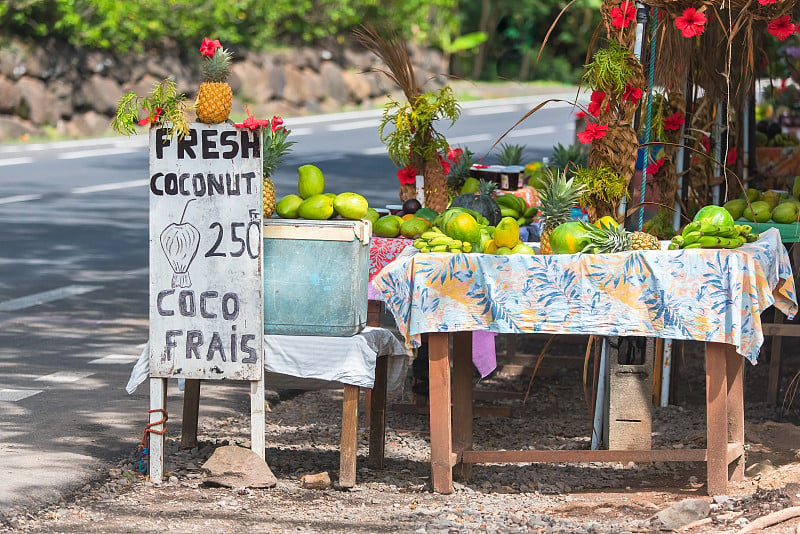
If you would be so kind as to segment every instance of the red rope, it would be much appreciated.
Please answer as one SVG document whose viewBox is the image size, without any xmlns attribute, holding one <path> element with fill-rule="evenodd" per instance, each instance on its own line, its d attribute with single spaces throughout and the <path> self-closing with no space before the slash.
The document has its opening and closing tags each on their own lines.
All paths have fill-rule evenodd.
<svg viewBox="0 0 800 534">
<path fill-rule="evenodd" d="M 148 434 L 151 433 L 162 435 L 166 432 L 167 428 L 168 412 L 164 409 L 152 409 L 148 410 L 148 414 L 157 412 L 162 414 L 162 419 L 153 422 L 149 422 L 145 427 L 141 443 L 140 448 L 147 447 Z M 153 427 L 164 424 L 164 425 L 162 430 L 154 430 Z"/>
</svg>

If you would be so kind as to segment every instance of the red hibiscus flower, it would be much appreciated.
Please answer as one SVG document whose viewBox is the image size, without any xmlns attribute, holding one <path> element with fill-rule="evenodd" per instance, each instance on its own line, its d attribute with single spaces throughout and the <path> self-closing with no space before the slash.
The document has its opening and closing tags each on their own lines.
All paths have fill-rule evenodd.
<svg viewBox="0 0 800 534">
<path fill-rule="evenodd" d="M 684 123 L 684 118 L 679 112 L 664 118 L 664 130 L 678 130 Z"/>
<path fill-rule="evenodd" d="M 223 48 L 218 40 L 212 40 L 208 38 L 204 38 L 201 44 L 200 51 L 203 56 L 211 57 L 214 55 L 216 48 Z"/>
<path fill-rule="evenodd" d="M 247 106 L 245 110 L 247 115 L 246 119 L 241 123 L 233 124 L 237 128 L 242 128 L 255 129 L 261 126 L 266 127 L 270 124 L 269 120 L 263 119 L 257 119 L 251 113 Z"/>
<path fill-rule="evenodd" d="M 611 9 L 610 14 L 612 18 L 612 25 L 618 29 L 623 29 L 628 27 L 635 17 L 635 8 L 632 2 L 625 0 L 619 7 Z"/>
<path fill-rule="evenodd" d="M 642 96 L 642 89 L 635 87 L 628 83 L 625 88 L 622 99 L 625 101 L 630 101 L 634 103 L 638 102 Z"/>
<path fill-rule="evenodd" d="M 463 149 L 459 148 L 449 148 L 447 155 L 447 159 L 454 163 L 459 163 L 460 159 L 463 154 Z"/>
<path fill-rule="evenodd" d="M 738 155 L 737 150 L 735 147 L 729 150 L 727 155 L 726 162 L 727 166 L 732 166 L 736 163 Z"/>
<path fill-rule="evenodd" d="M 443 169 L 446 176 L 449 172 L 451 167 L 451 163 L 444 157 L 443 157 L 441 153 L 437 153 L 437 156 L 443 168 Z"/>
<path fill-rule="evenodd" d="M 402 168 L 397 171 L 397 176 L 400 183 L 404 185 L 415 185 L 417 172 L 412 166 L 408 165 L 408 166 Z"/>
<path fill-rule="evenodd" d="M 681 32 L 683 36 L 688 38 L 701 35 L 704 32 L 706 20 L 706 16 L 702 13 L 697 11 L 693 8 L 686 8 L 681 16 L 675 19 L 675 25 Z"/>
<path fill-rule="evenodd" d="M 785 15 L 770 22 L 767 27 L 768 32 L 779 40 L 782 41 L 789 37 L 795 30 L 795 24 L 792 23 L 790 15 Z"/>
<path fill-rule="evenodd" d="M 759 4 L 763 6 L 774 3 L 777 3 L 778 0 L 758 0 Z"/>
<path fill-rule="evenodd" d="M 659 159 L 652 163 L 647 166 L 647 173 L 652 176 L 656 175 L 665 163 L 665 157 L 660 157 Z"/>
<path fill-rule="evenodd" d="M 138 124 L 141 126 L 144 126 L 148 124 L 154 124 L 158 121 L 160 116 L 162 112 L 162 108 L 156 108 L 155 113 L 151 114 L 144 118 L 140 120 Z"/>
<path fill-rule="evenodd" d="M 590 102 L 587 109 L 590 114 L 594 116 L 598 116 L 600 111 L 600 106 L 605 98 L 607 94 L 603 91 L 596 90 L 591 93 Z M 610 107 L 610 103 L 606 106 L 606 112 Z"/>
<path fill-rule="evenodd" d="M 711 150 L 710 142 L 709 138 L 705 135 L 703 135 L 700 139 L 701 144 L 705 153 L 709 154 Z"/>
<path fill-rule="evenodd" d="M 605 136 L 608 130 L 608 125 L 599 125 L 596 123 L 590 123 L 586 126 L 585 130 L 576 135 L 580 142 L 584 144 L 589 144 L 593 139 L 597 139 L 601 138 Z"/>
<path fill-rule="evenodd" d="M 278 131 L 283 128 L 284 121 L 283 120 L 280 116 L 273 116 L 272 120 L 270 122 L 272 131 L 274 132 Z"/>
<path fill-rule="evenodd" d="M 581 111 L 577 111 L 575 114 L 575 118 L 578 119 L 582 119 L 586 117 L 587 116 L 585 112 Z"/>
</svg>

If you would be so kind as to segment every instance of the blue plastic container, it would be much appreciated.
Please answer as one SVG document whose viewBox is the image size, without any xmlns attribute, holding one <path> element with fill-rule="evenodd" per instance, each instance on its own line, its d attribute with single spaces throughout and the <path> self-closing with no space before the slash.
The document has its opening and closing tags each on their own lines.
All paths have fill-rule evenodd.
<svg viewBox="0 0 800 534">
<path fill-rule="evenodd" d="M 367 295 L 371 225 L 368 221 L 333 220 L 321 221 L 282 219 L 268 219 L 263 222 L 263 257 L 264 279 L 263 303 L 264 311 L 264 330 L 266 334 L 322 336 L 350 336 L 359 333 L 366 326 L 367 310 Z"/>
</svg>

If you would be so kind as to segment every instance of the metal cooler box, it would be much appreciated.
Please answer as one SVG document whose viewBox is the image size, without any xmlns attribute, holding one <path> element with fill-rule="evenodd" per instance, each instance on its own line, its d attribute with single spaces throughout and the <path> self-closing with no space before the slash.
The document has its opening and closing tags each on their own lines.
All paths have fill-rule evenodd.
<svg viewBox="0 0 800 534">
<path fill-rule="evenodd" d="M 350 336 L 358 333 L 366 326 L 367 310 L 367 294 L 371 225 L 369 221 L 335 220 L 323 221 L 284 219 L 266 219 L 263 225 L 263 253 L 264 289 L 263 293 L 264 327 L 265 334 L 293 335 Z"/>
</svg>

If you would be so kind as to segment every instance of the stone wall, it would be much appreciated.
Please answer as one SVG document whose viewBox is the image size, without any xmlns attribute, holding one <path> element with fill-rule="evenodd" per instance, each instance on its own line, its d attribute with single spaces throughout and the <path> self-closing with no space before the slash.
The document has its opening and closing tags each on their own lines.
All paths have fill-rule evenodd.
<svg viewBox="0 0 800 534">
<path fill-rule="evenodd" d="M 199 72 L 200 54 L 189 58 L 169 53 L 118 56 L 103 51 L 79 49 L 53 41 L 34 47 L 13 43 L 0 47 L 0 143 L 54 134 L 74 138 L 100 135 L 108 132 L 120 97 L 131 89 L 141 96 L 149 93 L 155 83 L 170 75 L 175 78 L 179 89 L 193 101 L 200 78 Z M 243 117 L 245 106 L 260 119 L 275 115 L 290 116 L 375 107 L 399 89 L 383 74 L 370 69 L 382 67 L 377 57 L 367 51 L 344 47 L 338 50 L 304 48 L 268 53 L 234 50 L 234 63 L 229 81 L 235 94 L 233 113 Z M 437 52 L 410 47 L 416 73 L 426 90 L 440 88 L 447 80 L 442 76 L 444 61 Z"/>
</svg>

